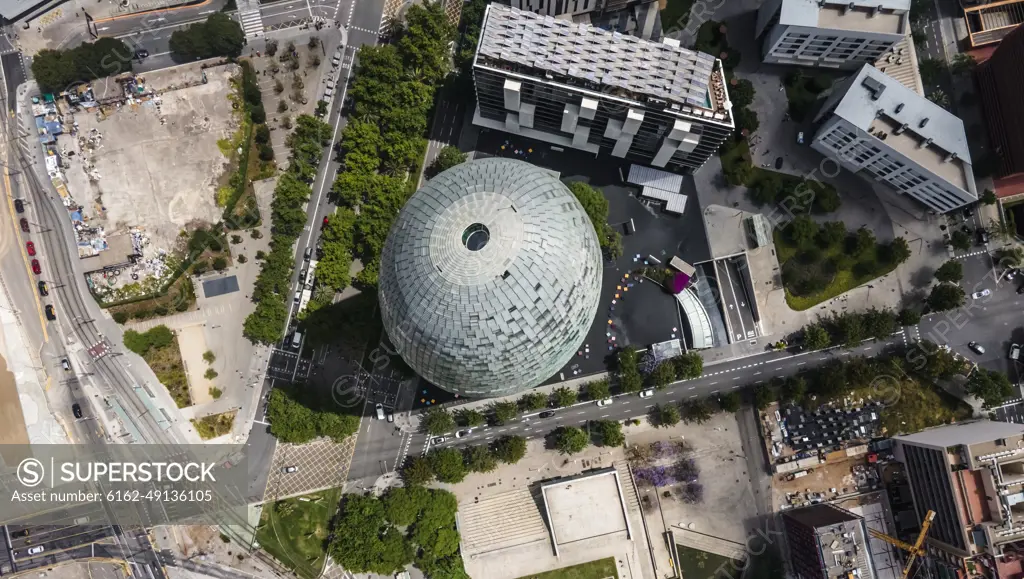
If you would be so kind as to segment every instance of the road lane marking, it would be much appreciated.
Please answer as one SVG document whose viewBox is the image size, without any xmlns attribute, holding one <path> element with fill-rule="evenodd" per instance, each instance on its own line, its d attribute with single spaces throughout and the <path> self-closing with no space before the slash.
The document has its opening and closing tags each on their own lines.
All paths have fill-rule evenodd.
<svg viewBox="0 0 1024 579">
<path fill-rule="evenodd" d="M 806 364 L 806 362 L 800 362 L 797 364 L 798 366 Z"/>
<path fill-rule="evenodd" d="M 601 415 L 600 418 L 606 418 L 610 416 L 610 414 L 604 414 L 606 415 Z"/>
</svg>

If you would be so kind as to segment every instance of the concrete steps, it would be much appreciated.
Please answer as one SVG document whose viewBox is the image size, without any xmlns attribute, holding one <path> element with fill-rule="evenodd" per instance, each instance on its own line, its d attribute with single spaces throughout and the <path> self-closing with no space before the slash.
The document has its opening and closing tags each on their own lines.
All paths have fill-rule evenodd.
<svg viewBox="0 0 1024 579">
<path fill-rule="evenodd" d="M 624 460 L 613 464 L 618 472 L 625 502 L 628 510 L 636 512 L 641 512 L 639 498 L 634 481 L 629 470 L 628 465 Z"/>
<path fill-rule="evenodd" d="M 540 510 L 527 488 L 521 488 L 479 499 L 475 502 L 463 502 L 459 510 L 459 528 L 462 538 L 463 557 L 465 557 L 540 541 L 549 541 L 549 533 Z"/>
</svg>

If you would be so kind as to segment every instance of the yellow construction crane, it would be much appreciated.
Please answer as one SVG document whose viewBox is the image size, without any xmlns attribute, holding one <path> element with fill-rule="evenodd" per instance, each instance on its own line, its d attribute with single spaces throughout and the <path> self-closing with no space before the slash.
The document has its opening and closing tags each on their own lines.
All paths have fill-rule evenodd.
<svg viewBox="0 0 1024 579">
<path fill-rule="evenodd" d="M 934 511 L 929 510 L 926 515 L 922 524 L 920 532 L 914 544 L 912 545 L 873 529 L 869 529 L 869 533 L 874 537 L 886 542 L 908 553 L 907 561 L 902 573 L 902 579 L 906 579 L 916 558 L 924 555 L 924 550 L 923 545 L 930 526 L 936 514 Z"/>
</svg>

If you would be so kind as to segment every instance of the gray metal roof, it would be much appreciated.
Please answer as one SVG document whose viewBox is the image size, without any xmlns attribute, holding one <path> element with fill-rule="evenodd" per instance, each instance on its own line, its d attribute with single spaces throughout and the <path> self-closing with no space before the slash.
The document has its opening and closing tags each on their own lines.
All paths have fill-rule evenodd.
<svg viewBox="0 0 1024 579">
<path fill-rule="evenodd" d="M 472 397 L 500 396 L 533 387 L 555 374 L 576 353 L 595 317 L 601 285 L 602 259 L 594 227 L 573 194 L 551 173 L 525 162 L 506 159 L 487 159 L 463 163 L 435 177 L 410 198 L 393 225 L 383 250 L 379 283 L 380 306 L 387 333 L 407 363 L 424 378 L 446 390 Z"/>
<path fill-rule="evenodd" d="M 674 102 L 706 107 L 708 88 L 715 59 L 710 55 L 663 43 L 644 40 L 635 37 L 520 10 L 494 3 L 488 6 L 477 54 L 500 61 L 528 67 L 605 87 L 613 87 Z"/>
<path fill-rule="evenodd" d="M 999 439 L 1024 434 L 1024 425 L 986 420 L 974 421 L 941 426 L 928 429 L 912 434 L 893 437 L 896 441 L 940 447 L 949 447 L 963 444 L 968 445 L 989 442 Z"/>
</svg>

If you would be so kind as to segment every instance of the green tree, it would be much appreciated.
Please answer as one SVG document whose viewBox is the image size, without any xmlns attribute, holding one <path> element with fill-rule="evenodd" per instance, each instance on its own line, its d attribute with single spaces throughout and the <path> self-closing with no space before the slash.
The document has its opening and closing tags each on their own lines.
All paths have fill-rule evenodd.
<svg viewBox="0 0 1024 579">
<path fill-rule="evenodd" d="M 799 215 L 790 222 L 789 231 L 790 237 L 794 243 L 801 247 L 807 247 L 811 245 L 818 232 L 818 226 L 808 215 Z"/>
<path fill-rule="evenodd" d="M 467 448 L 464 453 L 465 466 L 471 471 L 482 473 L 491 472 L 497 468 L 498 459 L 494 455 L 487 446 L 482 445 L 478 446 L 472 446 Z"/>
<path fill-rule="evenodd" d="M 458 409 L 455 414 L 455 419 L 460 425 L 472 428 L 483 425 L 486 421 L 484 414 L 477 410 L 473 409 Z"/>
<path fill-rule="evenodd" d="M 602 400 L 610 397 L 610 388 L 608 380 L 604 379 L 590 382 L 584 386 L 584 390 L 589 400 Z"/>
<path fill-rule="evenodd" d="M 349 494 L 346 498 L 337 517 L 333 540 L 329 548 L 331 556 L 336 562 L 347 570 L 356 573 L 370 572 L 385 575 L 392 575 L 413 561 L 414 555 L 413 549 L 402 533 L 387 521 L 383 502 L 371 496 Z"/>
<path fill-rule="evenodd" d="M 458 449 L 451 447 L 433 450 L 426 456 L 430 463 L 431 469 L 439 482 L 448 483 L 457 483 L 463 481 L 467 473 L 462 454 Z"/>
<path fill-rule="evenodd" d="M 675 369 L 676 379 L 681 380 L 693 379 L 701 376 L 703 372 L 703 359 L 697 352 L 691 351 L 671 359 Z"/>
<path fill-rule="evenodd" d="M 193 24 L 183 29 L 177 30 L 170 37 L 170 48 L 174 58 L 182 62 L 222 56 L 233 57 L 239 56 L 245 43 L 245 37 L 240 25 L 229 16 L 223 13 L 218 12 L 213 14 L 204 22 Z"/>
<path fill-rule="evenodd" d="M 961 230 L 955 230 L 950 237 L 950 242 L 953 247 L 961 251 L 968 251 L 971 247 L 971 238 L 969 234 Z"/>
<path fill-rule="evenodd" d="M 727 393 L 721 394 L 718 398 L 719 407 L 724 411 L 728 413 L 734 413 L 739 410 L 741 403 L 741 399 L 739 393 L 735 391 L 732 391 Z"/>
<path fill-rule="evenodd" d="M 949 68 L 953 74 L 962 74 L 970 72 L 974 70 L 977 64 L 974 58 L 969 54 L 957 52 L 954 56 Z"/>
<path fill-rule="evenodd" d="M 807 182 L 808 186 L 814 191 L 814 197 L 812 203 L 812 209 L 814 213 L 823 214 L 831 213 L 837 211 L 841 205 L 841 199 L 835 188 L 831 185 L 818 182 Z"/>
<path fill-rule="evenodd" d="M 438 436 L 452 431 L 455 427 L 455 420 L 452 414 L 441 408 L 435 408 L 428 409 L 424 414 L 422 422 L 426 432 L 433 436 Z"/>
<path fill-rule="evenodd" d="M 494 444 L 493 452 L 496 458 L 501 461 L 508 464 L 514 464 L 520 461 L 526 455 L 527 445 L 524 437 L 512 435 L 508 435 L 498 438 Z"/>
<path fill-rule="evenodd" d="M 651 418 L 654 425 L 658 427 L 670 427 L 679 423 L 681 419 L 681 413 L 679 409 L 675 404 L 668 403 L 666 404 L 659 404 L 654 406 L 651 411 Z"/>
<path fill-rule="evenodd" d="M 911 251 L 907 242 L 904 238 L 897 236 L 890 243 L 884 246 L 885 256 L 885 260 L 891 264 L 898 265 L 907 261 L 911 255 Z"/>
<path fill-rule="evenodd" d="M 622 426 L 621 422 L 613 420 L 597 420 L 591 422 L 591 432 L 597 436 L 599 446 L 614 447 L 622 446 L 625 442 L 625 437 L 622 431 Z"/>
<path fill-rule="evenodd" d="M 1016 246 L 999 248 L 993 255 L 998 265 L 1005 268 L 1019 267 L 1024 257 L 1024 250 Z"/>
<path fill-rule="evenodd" d="M 600 246 L 614 258 L 621 255 L 621 241 L 617 234 L 607 222 L 609 209 L 608 202 L 601 191 L 583 182 L 573 182 L 569 184 L 569 188 L 580 203 L 588 216 L 596 232 Z"/>
<path fill-rule="evenodd" d="M 552 393 L 552 397 L 553 405 L 557 408 L 562 408 L 571 406 L 577 402 L 578 396 L 577 390 L 562 386 L 563 387 L 556 388 Z"/>
<path fill-rule="evenodd" d="M 961 306 L 965 303 L 966 298 L 964 290 L 958 286 L 946 283 L 941 283 L 933 287 L 927 299 L 927 303 L 930 309 L 936 312 L 949 310 L 957 308 Z"/>
<path fill-rule="evenodd" d="M 207 350 L 203 355 L 204 361 L 208 364 L 212 364 L 216 359 L 216 357 L 212 350 Z"/>
<path fill-rule="evenodd" d="M 734 108 L 743 108 L 752 104 L 755 94 L 755 90 L 751 81 L 737 78 L 730 82 L 729 91 L 729 95 L 732 101 Z"/>
<path fill-rule="evenodd" d="M 803 335 L 804 345 L 807 349 L 812 351 L 821 350 L 827 348 L 831 345 L 831 338 L 826 330 L 819 324 L 808 324 L 803 330 Z"/>
<path fill-rule="evenodd" d="M 402 471 L 402 477 L 406 485 L 424 485 L 428 484 L 434 480 L 434 475 L 430 461 L 426 457 L 418 456 L 410 459 Z"/>
<path fill-rule="evenodd" d="M 918 66 L 923 82 L 927 85 L 933 85 L 937 84 L 941 75 L 946 69 L 946 65 L 937 59 L 927 58 L 919 61 Z"/>
<path fill-rule="evenodd" d="M 437 156 L 431 166 L 430 171 L 431 176 L 435 175 L 455 166 L 465 162 L 467 159 L 467 155 L 454 146 L 449 145 L 444 147 L 439 151 Z"/>
<path fill-rule="evenodd" d="M 979 198 L 981 202 L 987 205 L 994 205 L 997 201 L 997 196 L 992 190 L 986 189 L 983 193 Z"/>
<path fill-rule="evenodd" d="M 762 384 L 761 384 L 754 387 L 754 405 L 757 410 L 762 411 L 768 407 L 771 403 L 776 401 L 777 397 L 776 393 L 772 387 Z"/>
<path fill-rule="evenodd" d="M 893 310 L 872 308 L 862 314 L 864 331 L 867 336 L 877 339 L 885 339 L 892 335 L 896 328 L 896 316 Z"/>
<path fill-rule="evenodd" d="M 817 240 L 822 247 L 829 248 L 838 246 L 847 237 L 847 231 L 844 223 L 840 221 L 830 221 L 822 224 L 817 235 Z"/>
<path fill-rule="evenodd" d="M 737 109 L 733 108 L 733 113 L 737 135 L 748 135 L 754 133 L 759 126 L 759 120 L 756 113 L 752 110 L 748 108 L 741 108 Z"/>
<path fill-rule="evenodd" d="M 394 525 L 406 527 L 415 523 L 424 507 L 430 500 L 430 492 L 420 486 L 413 486 L 409 487 L 390 487 L 381 499 L 387 520 Z"/>
<path fill-rule="evenodd" d="M 802 376 L 791 376 L 784 381 L 780 390 L 780 397 L 783 401 L 800 405 L 803 401 L 807 391 L 807 382 Z"/>
<path fill-rule="evenodd" d="M 499 401 L 490 404 L 488 408 L 495 418 L 496 425 L 503 425 L 514 419 L 518 414 L 518 407 L 515 402 L 507 401 Z"/>
<path fill-rule="evenodd" d="M 133 50 L 121 40 L 113 37 L 99 38 L 95 43 L 84 43 L 70 50 L 41 49 L 33 58 L 31 68 L 36 81 L 44 92 L 58 92 L 72 88 L 74 84 L 87 82 L 100 78 L 115 76 L 131 70 L 131 61 L 133 57 Z"/>
<path fill-rule="evenodd" d="M 526 412 L 540 410 L 546 408 L 548 404 L 548 397 L 542 393 L 538 392 L 531 392 L 525 394 L 519 399 L 518 404 L 521 411 Z"/>
<path fill-rule="evenodd" d="M 948 260 L 939 267 L 935 273 L 935 278 L 940 282 L 957 283 L 962 280 L 963 276 L 962 262 L 955 260 Z"/>
<path fill-rule="evenodd" d="M 915 308 L 909 307 L 901 310 L 898 315 L 898 321 L 901 326 L 913 326 L 919 323 L 921 319 L 921 313 Z"/>
<path fill-rule="evenodd" d="M 699 399 L 682 403 L 682 419 L 687 422 L 692 422 L 696 424 L 702 424 L 710 419 L 713 414 L 710 404 L 704 399 Z"/>
<path fill-rule="evenodd" d="M 659 390 L 665 388 L 676 379 L 676 367 L 672 360 L 666 360 L 657 365 L 650 375 L 651 383 Z M 634 390 L 625 390 L 629 392 Z"/>
<path fill-rule="evenodd" d="M 965 386 L 967 392 L 981 399 L 986 407 L 991 407 L 1000 405 L 1013 394 L 1013 387 L 1006 375 L 1000 372 L 984 369 L 979 367 L 971 374 Z"/>
<path fill-rule="evenodd" d="M 587 433 L 580 428 L 568 426 L 563 426 L 556 429 L 552 434 L 552 436 L 555 448 L 562 454 L 575 454 L 580 452 L 586 448 L 589 444 L 589 439 Z"/>
</svg>

